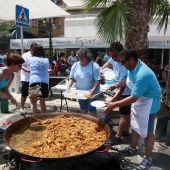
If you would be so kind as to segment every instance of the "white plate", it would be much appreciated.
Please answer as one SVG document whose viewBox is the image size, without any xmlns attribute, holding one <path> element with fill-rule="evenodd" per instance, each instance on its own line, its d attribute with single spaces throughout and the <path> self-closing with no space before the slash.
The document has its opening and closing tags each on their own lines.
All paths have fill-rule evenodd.
<svg viewBox="0 0 170 170">
<path fill-rule="evenodd" d="M 104 68 L 106 69 L 103 69 L 103 73 L 104 79 L 109 80 L 113 80 L 115 76 L 114 71 L 108 68 Z"/>
<path fill-rule="evenodd" d="M 87 98 L 83 95 L 85 94 L 89 94 L 90 92 L 91 91 L 82 90 L 70 89 L 69 91 L 65 91 L 63 94 L 65 98 L 73 98 L 86 100 Z"/>
<path fill-rule="evenodd" d="M 101 108 L 107 105 L 104 103 L 106 102 L 97 100 L 92 102 L 91 101 L 91 105 L 94 107 Z"/>
</svg>

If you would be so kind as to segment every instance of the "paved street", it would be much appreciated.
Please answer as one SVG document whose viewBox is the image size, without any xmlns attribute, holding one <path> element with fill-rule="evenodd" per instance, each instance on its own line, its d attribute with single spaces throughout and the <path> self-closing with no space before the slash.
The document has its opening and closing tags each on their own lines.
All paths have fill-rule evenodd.
<svg viewBox="0 0 170 170">
<path fill-rule="evenodd" d="M 149 169 L 156 170 L 169 170 L 170 164 L 170 147 L 163 146 L 164 145 L 164 141 L 160 142 L 156 142 L 154 147 L 153 154 L 154 163 L 152 167 Z M 4 114 L 0 113 L 0 126 L 5 128 L 9 125 L 3 125 L 4 122 L 9 121 L 15 122 L 15 121 L 23 118 L 24 117 L 19 114 L 19 111 L 17 107 L 16 109 L 14 105 L 9 104 L 9 110 L 12 112 Z M 50 98 L 46 100 L 47 108 L 47 113 L 57 113 L 60 107 L 60 94 L 53 94 L 55 95 L 48 97 Z M 142 160 L 142 157 L 144 153 L 144 144 L 142 138 L 139 143 L 138 155 L 131 157 L 125 157 L 132 163 L 127 165 L 127 170 L 128 168 L 132 169 L 135 169 L 136 165 Z M 67 100 L 70 112 L 78 112 L 79 110 L 79 106 L 77 101 L 75 101 Z M 116 146 L 119 149 L 121 149 L 128 145 L 130 141 L 130 138 L 125 138 L 127 139 L 123 139 L 121 144 Z M 117 120 L 118 116 L 117 117 L 117 112 L 115 109 L 115 111 L 107 116 Z M 13 93 L 13 97 L 14 95 L 18 102 L 19 104 L 20 102 L 20 94 L 17 94 Z M 105 94 L 101 99 L 102 100 L 109 100 L 111 97 Z M 4 160 L 2 157 L 2 153 L 0 159 L 1 167 L 4 167 Z M 0 146 L 4 148 L 6 146 L 2 140 L 1 141 Z M 29 110 L 29 99 L 27 99 L 26 104 Z M 115 130 L 116 132 L 117 126 L 113 126 L 111 130 Z M 102 113 L 102 109 L 99 109 L 97 112 Z M 66 108 L 64 107 L 62 111 L 65 112 Z M 116 153 L 116 151 L 111 150 L 110 152 Z M 10 168 L 8 167 L 4 169 L 8 170 Z M 101 114 L 97 115 L 101 116 Z"/>
</svg>

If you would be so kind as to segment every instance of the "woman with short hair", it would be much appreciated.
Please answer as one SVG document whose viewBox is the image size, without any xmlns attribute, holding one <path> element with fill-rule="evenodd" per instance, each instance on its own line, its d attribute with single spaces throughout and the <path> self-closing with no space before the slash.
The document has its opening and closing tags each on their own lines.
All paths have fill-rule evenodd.
<svg viewBox="0 0 170 170">
<path fill-rule="evenodd" d="M 70 89 L 71 86 L 74 81 L 76 81 L 76 89 L 79 90 L 89 90 L 91 94 L 95 94 L 100 92 L 100 76 L 99 72 L 100 68 L 99 67 L 95 62 L 91 61 L 92 57 L 92 55 L 89 49 L 83 48 L 82 48 L 77 52 L 78 54 L 79 61 L 77 62 L 72 66 L 69 78 L 69 81 L 67 86 L 67 90 Z M 81 113 L 85 114 L 89 111 L 91 115 L 96 116 L 96 107 L 91 106 L 91 102 L 98 99 L 98 96 L 93 99 L 87 99 L 85 100 L 79 99 L 79 103 L 81 111 Z"/>
</svg>

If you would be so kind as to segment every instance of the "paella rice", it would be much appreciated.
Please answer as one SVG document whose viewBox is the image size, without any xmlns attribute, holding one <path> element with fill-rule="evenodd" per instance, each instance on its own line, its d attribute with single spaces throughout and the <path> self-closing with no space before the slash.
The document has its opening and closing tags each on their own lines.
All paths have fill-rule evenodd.
<svg viewBox="0 0 170 170">
<path fill-rule="evenodd" d="M 67 117 L 63 115 L 59 115 L 54 117 L 43 120 L 43 126 L 32 127 L 38 122 L 33 122 L 28 126 L 23 127 L 19 129 L 16 133 L 14 133 L 10 140 L 10 145 L 16 150 L 25 154 L 34 156 L 43 157 L 55 157 L 53 158 L 62 157 L 66 157 L 78 155 L 89 152 L 97 148 L 103 144 L 107 140 L 107 135 L 105 129 L 100 126 L 96 123 L 86 119 L 79 117 L 73 116 Z"/>
</svg>

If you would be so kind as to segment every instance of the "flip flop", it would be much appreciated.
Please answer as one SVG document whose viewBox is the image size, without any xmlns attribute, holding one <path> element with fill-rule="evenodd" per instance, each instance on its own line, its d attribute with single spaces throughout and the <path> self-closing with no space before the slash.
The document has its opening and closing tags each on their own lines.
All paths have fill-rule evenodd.
<svg viewBox="0 0 170 170">
<path fill-rule="evenodd" d="M 1 125 L 8 125 L 13 123 L 13 121 L 12 120 L 8 120 Z"/>
</svg>

